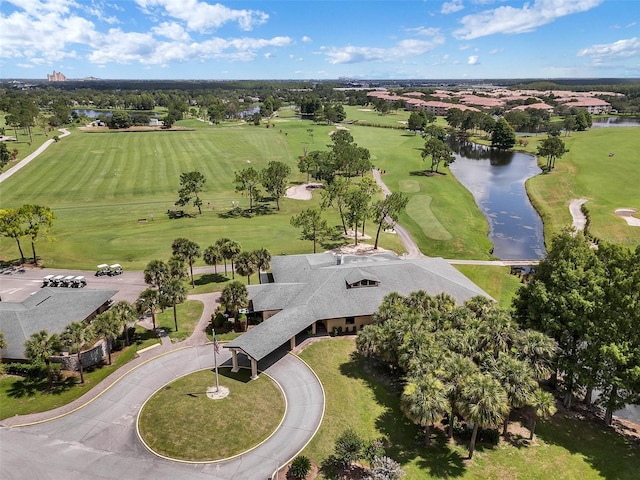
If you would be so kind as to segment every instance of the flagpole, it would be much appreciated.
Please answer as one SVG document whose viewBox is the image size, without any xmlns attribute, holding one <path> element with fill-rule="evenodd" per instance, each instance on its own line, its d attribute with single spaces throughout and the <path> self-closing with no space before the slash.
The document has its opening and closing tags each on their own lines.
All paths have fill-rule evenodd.
<svg viewBox="0 0 640 480">
<path fill-rule="evenodd" d="M 214 364 L 215 368 L 216 388 L 216 392 L 219 392 L 219 381 L 218 370 L 217 357 L 217 353 L 219 348 L 217 340 L 215 335 L 215 331 L 212 329 L 213 336 L 214 352 Z"/>
</svg>

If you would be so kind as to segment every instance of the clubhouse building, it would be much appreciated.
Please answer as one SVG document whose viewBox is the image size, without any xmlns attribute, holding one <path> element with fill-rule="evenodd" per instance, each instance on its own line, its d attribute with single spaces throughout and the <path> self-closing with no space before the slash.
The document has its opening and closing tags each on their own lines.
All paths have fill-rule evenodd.
<svg viewBox="0 0 640 480">
<path fill-rule="evenodd" d="M 261 315 L 263 322 L 223 346 L 231 350 L 233 370 L 238 370 L 238 353 L 246 354 L 251 364 L 253 378 L 257 376 L 258 362 L 288 342 L 291 349 L 296 348 L 296 335 L 307 332 L 318 334 L 338 331 L 355 333 L 372 322 L 374 315 L 385 296 L 394 292 L 405 295 L 421 289 L 432 295 L 448 293 L 460 304 L 475 296 L 491 297 L 442 258 L 429 258 L 407 259 L 390 252 L 371 255 L 345 255 L 329 253 L 304 255 L 276 256 L 271 261 L 271 274 L 261 276 L 264 280 L 263 284 L 249 286 L 250 310 Z"/>
</svg>

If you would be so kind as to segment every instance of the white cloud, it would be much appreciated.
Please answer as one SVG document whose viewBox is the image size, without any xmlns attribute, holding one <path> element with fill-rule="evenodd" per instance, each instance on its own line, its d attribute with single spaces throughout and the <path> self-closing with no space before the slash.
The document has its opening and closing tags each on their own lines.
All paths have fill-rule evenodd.
<svg viewBox="0 0 640 480">
<path fill-rule="evenodd" d="M 463 9 L 464 9 L 464 5 L 462 4 L 462 0 L 451 0 L 453 1 L 443 3 L 441 10 L 442 15 L 443 14 L 449 14 L 454 13 Z"/>
<path fill-rule="evenodd" d="M 301 41 L 304 43 L 308 43 L 312 42 L 312 40 L 308 35 L 307 37 L 306 35 L 302 37 Z"/>
<path fill-rule="evenodd" d="M 421 55 L 435 48 L 440 45 L 444 44 L 445 40 L 439 33 L 429 40 L 408 39 L 400 41 L 390 48 L 349 46 L 343 47 L 321 47 L 321 53 L 325 55 L 331 64 L 346 64 L 368 62 L 388 62 L 400 60 Z"/>
<path fill-rule="evenodd" d="M 640 55 L 640 40 L 637 36 L 633 38 L 620 40 L 609 44 L 599 44 L 579 50 L 577 54 L 579 56 L 588 56 L 597 61 L 600 61 L 610 59 L 627 58 Z"/>
<path fill-rule="evenodd" d="M 479 64 L 479 58 L 477 55 L 473 55 L 468 57 L 468 62 L 466 62 L 470 65 L 475 65 Z"/>
<path fill-rule="evenodd" d="M 21 68 L 34 68 L 34 65 L 32 64 L 18 63 L 17 66 Z"/>
<path fill-rule="evenodd" d="M 462 27 L 454 31 L 454 35 L 458 38 L 467 39 L 472 39 L 494 34 L 516 34 L 534 31 L 538 27 L 552 22 L 561 17 L 590 10 L 600 4 L 605 0 L 536 0 L 531 4 L 526 2 L 521 9 L 508 6 L 501 6 L 495 9 L 465 16 L 461 19 Z"/>
<path fill-rule="evenodd" d="M 422 36 L 427 36 L 431 37 L 440 35 L 440 29 L 433 27 L 429 27 L 419 26 L 421 27 L 409 28 L 405 29 L 405 31 L 414 34 Z"/>
<path fill-rule="evenodd" d="M 219 28 L 225 24 L 232 22 L 237 22 L 240 28 L 245 31 L 252 30 L 254 26 L 264 24 L 268 19 L 268 14 L 255 10 L 234 10 L 220 4 L 211 4 L 196 0 L 134 0 L 148 14 L 159 10 L 163 14 L 185 22 L 189 30 L 204 32 Z"/>
<path fill-rule="evenodd" d="M 494 55 L 502 52 L 504 50 L 501 48 L 495 48 L 491 50 L 490 49 L 489 54 Z"/>
<path fill-rule="evenodd" d="M 174 22 L 165 22 L 161 24 L 152 28 L 151 30 L 154 34 L 168 38 L 172 40 L 185 42 L 190 40 L 190 36 L 184 29 L 182 26 Z"/>
<path fill-rule="evenodd" d="M 276 56 L 275 54 L 271 52 L 268 52 L 264 54 L 264 58 L 267 59 L 274 58 Z"/>
<path fill-rule="evenodd" d="M 461 45 L 457 48 L 462 51 L 463 51 L 468 49 L 472 47 L 471 46 L 467 44 L 463 44 L 465 45 Z"/>
</svg>

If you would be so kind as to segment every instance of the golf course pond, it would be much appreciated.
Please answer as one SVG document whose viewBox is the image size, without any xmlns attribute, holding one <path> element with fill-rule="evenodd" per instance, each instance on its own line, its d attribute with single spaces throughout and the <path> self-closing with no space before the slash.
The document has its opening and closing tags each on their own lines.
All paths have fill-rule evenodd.
<svg viewBox="0 0 640 480">
<path fill-rule="evenodd" d="M 531 203 L 525 189 L 526 180 L 540 173 L 535 156 L 522 153 L 499 150 L 490 148 L 470 142 L 451 140 L 450 145 L 455 153 L 456 161 L 449 165 L 450 170 L 456 177 L 473 195 L 478 206 L 487 219 L 490 228 L 489 237 L 493 245 L 493 255 L 504 260 L 531 260 L 543 258 L 546 253 L 544 243 L 543 222 Z"/>
<path fill-rule="evenodd" d="M 219 368 L 219 387 L 228 389 L 228 395 L 220 399 L 206 393 L 216 390 L 216 376 L 212 369 L 195 372 L 182 377 L 158 390 L 143 406 L 138 416 L 138 428 L 140 437 L 149 450 L 158 455 L 172 459 L 190 462 L 213 462 L 235 456 L 248 451 L 265 441 L 277 430 L 285 414 L 286 402 L 282 391 L 277 383 L 262 372 L 256 380 L 250 380 L 251 370 L 243 369 L 234 374 L 229 368 Z"/>
</svg>

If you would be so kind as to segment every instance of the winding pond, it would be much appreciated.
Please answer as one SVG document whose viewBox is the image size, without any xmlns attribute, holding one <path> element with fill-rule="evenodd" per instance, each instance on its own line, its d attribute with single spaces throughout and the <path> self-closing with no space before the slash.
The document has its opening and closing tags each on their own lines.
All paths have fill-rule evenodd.
<svg viewBox="0 0 640 480">
<path fill-rule="evenodd" d="M 489 237 L 493 244 L 493 255 L 504 260 L 531 260 L 543 258 L 546 254 L 542 220 L 530 202 L 524 186 L 526 180 L 540 173 L 535 157 L 517 152 L 500 151 L 469 142 L 463 142 L 452 139 L 449 144 L 455 152 L 456 160 L 449 166 L 450 170 L 456 177 L 473 195 L 478 206 L 488 220 L 490 230 Z"/>
</svg>

